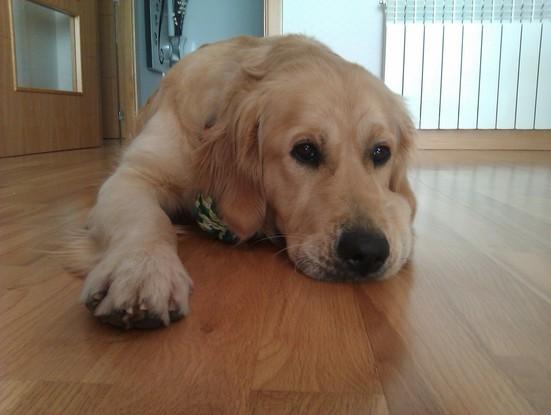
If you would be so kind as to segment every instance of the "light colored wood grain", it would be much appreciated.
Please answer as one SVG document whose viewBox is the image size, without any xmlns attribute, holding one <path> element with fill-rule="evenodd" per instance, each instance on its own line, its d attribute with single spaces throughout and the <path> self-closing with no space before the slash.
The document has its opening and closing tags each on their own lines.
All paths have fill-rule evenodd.
<svg viewBox="0 0 551 415">
<path fill-rule="evenodd" d="M 134 0 L 123 1 L 117 2 L 116 6 L 117 10 L 116 13 L 118 24 L 117 30 L 118 30 L 119 41 L 117 47 L 117 51 L 119 66 L 120 107 L 124 113 L 124 118 L 121 122 L 121 137 L 125 139 L 132 139 L 135 133 L 137 115 L 138 111 L 137 88 L 136 66 L 135 51 L 135 32 L 134 23 L 135 15 L 134 6 L 135 8 Z"/>
<path fill-rule="evenodd" d="M 268 310 L 264 324 L 258 354 L 253 386 L 255 390 L 310 392 L 351 392 L 369 395 L 374 402 L 378 398 L 382 403 L 376 407 L 385 407 L 381 386 L 377 377 L 371 346 L 354 293 L 355 286 L 328 283 L 321 285 L 315 281 L 287 273 L 280 276 L 281 290 L 287 293 L 285 301 Z"/>
<path fill-rule="evenodd" d="M 100 0 L 98 4 L 99 12 L 99 29 L 100 45 L 101 67 L 101 76 L 100 80 L 101 88 L 101 111 L 103 127 L 103 138 L 121 138 L 119 115 L 119 97 L 117 61 L 117 50 L 115 38 L 115 18 L 113 12 L 114 4 L 112 0 Z"/>
<path fill-rule="evenodd" d="M 388 412 L 385 401 L 369 395 L 365 394 L 341 393 L 337 394 L 332 393 L 296 392 L 262 391 L 257 392 L 253 392 L 250 397 L 250 415 L 285 415 L 306 414 L 327 415 L 340 414 L 338 415 L 373 414 L 387 414 Z"/>
<path fill-rule="evenodd" d="M 121 138 L 120 127 L 118 116 L 118 94 L 117 83 L 118 81 L 116 77 L 102 76 L 101 80 L 102 98 L 102 110 L 103 132 L 103 138 L 116 139 Z"/>
<path fill-rule="evenodd" d="M 4 24 L 4 22 L 9 22 L 9 16 L 8 11 L 9 9 L 7 4 L 2 4 L 2 7 L 0 7 L 0 22 L 3 22 L 3 24 L 0 24 L 0 38 L 4 38 L 9 40 L 11 35 L 11 32 L 9 24 Z M 2 3 L 6 3 L 8 2 L 4 2 Z"/>
<path fill-rule="evenodd" d="M 100 16 L 105 15 L 113 16 L 113 0 L 98 0 L 98 13 Z"/>
<path fill-rule="evenodd" d="M 67 230 L 83 221 L 100 184 L 113 167 L 120 147 L 114 145 L 104 148 L 0 159 L 0 413 L 5 414 L 208 414 L 523 414 L 551 414 L 551 260 L 551 152 L 420 151 L 410 176 L 419 201 L 413 261 L 395 278 L 382 283 L 338 284 L 316 282 L 296 273 L 290 262 L 269 244 L 257 243 L 233 249 L 192 231 L 180 240 L 180 256 L 195 281 L 191 316 L 163 330 L 125 332 L 100 325 L 77 300 L 82 281 L 66 272 L 50 251 Z"/>
<path fill-rule="evenodd" d="M 17 87 L 16 89 L 18 93 L 19 92 L 35 93 L 44 94 L 70 95 L 77 96 L 81 96 L 83 93 L 77 90 L 73 91 L 68 91 L 51 89 L 43 88 L 21 87 Z"/>
<path fill-rule="evenodd" d="M 4 414 L 48 414 L 52 413 L 91 414 L 96 414 L 98 398 L 105 396 L 111 385 L 39 381 L 11 381 L 9 382 L 0 382 L 0 412 Z M 62 411 L 58 413 L 58 408 Z"/>
<path fill-rule="evenodd" d="M 98 15 L 98 25 L 100 45 L 101 76 L 105 76 L 112 77 L 116 76 L 117 71 L 116 62 L 116 47 L 114 21 L 113 10 L 113 2 L 108 0 L 101 0 L 98 4 L 100 8 L 104 8 L 104 12 Z M 112 9 L 105 9 L 105 4 L 110 5 Z M 105 14 L 106 11 L 109 11 L 109 14 Z"/>
<path fill-rule="evenodd" d="M 418 135 L 417 144 L 420 149 L 440 149 L 477 150 L 551 150 L 551 130 L 419 130 Z"/>
<path fill-rule="evenodd" d="M 97 34 L 97 5 L 95 1 L 86 2 L 71 0 L 48 0 L 41 3 L 75 16 L 79 16 L 80 26 L 80 41 L 82 65 L 82 94 L 54 94 L 35 91 L 16 90 L 14 72 L 7 69 L 13 67 L 13 41 L 11 31 L 5 36 L 0 36 L 0 64 L 3 69 L 0 73 L 0 138 L 0 157 L 5 156 L 35 153 L 75 148 L 97 147 L 101 142 L 101 126 L 99 80 L 99 66 Z M 0 28 L 10 27 L 9 16 L 9 1 L 1 1 Z"/>
<path fill-rule="evenodd" d="M 102 103 L 101 101 L 103 133 L 103 138 L 120 138 L 120 126 L 118 116 L 119 105 L 118 88 L 118 76 L 116 56 L 117 51 L 115 37 L 114 16 L 113 12 L 114 2 L 111 0 L 100 0 L 98 3 L 99 13 L 98 17 L 99 25 L 101 75 L 100 82 Z"/>
</svg>

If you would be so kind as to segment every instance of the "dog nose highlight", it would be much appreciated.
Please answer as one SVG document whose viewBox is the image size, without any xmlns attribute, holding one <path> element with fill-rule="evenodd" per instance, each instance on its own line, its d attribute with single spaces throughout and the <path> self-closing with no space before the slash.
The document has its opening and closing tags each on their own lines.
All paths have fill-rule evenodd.
<svg viewBox="0 0 551 415">
<path fill-rule="evenodd" d="M 385 262 L 389 254 L 389 245 L 385 236 L 376 232 L 355 229 L 343 232 L 339 240 L 337 247 L 337 254 L 340 259 L 347 268 L 352 271 L 363 275 L 373 273 L 379 270 Z"/>
</svg>

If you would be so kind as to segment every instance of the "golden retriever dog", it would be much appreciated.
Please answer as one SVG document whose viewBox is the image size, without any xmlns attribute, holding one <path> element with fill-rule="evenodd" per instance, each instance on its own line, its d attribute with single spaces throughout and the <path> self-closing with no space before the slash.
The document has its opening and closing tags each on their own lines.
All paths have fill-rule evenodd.
<svg viewBox="0 0 551 415">
<path fill-rule="evenodd" d="M 173 66 L 143 110 L 135 139 L 125 151 L 115 172 L 103 184 L 77 249 L 79 269 L 87 274 L 81 298 L 101 320 L 124 327 L 152 327 L 166 325 L 188 313 L 192 282 L 177 253 L 177 235 L 170 218 L 183 211 L 195 216 L 202 227 L 221 239 L 239 243 L 257 235 L 284 240 L 290 260 L 306 275 L 316 279 L 336 281 L 386 279 L 399 271 L 412 252 L 412 221 L 415 211 L 415 199 L 405 174 L 414 128 L 401 100 L 361 66 L 346 61 L 315 40 L 297 35 L 268 38 L 242 37 L 202 47 Z"/>
</svg>

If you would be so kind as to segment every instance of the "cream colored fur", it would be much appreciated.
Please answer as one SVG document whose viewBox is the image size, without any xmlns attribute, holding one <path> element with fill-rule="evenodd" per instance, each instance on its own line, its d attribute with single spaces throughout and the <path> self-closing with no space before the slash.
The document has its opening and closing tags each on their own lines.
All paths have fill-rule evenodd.
<svg viewBox="0 0 551 415">
<path fill-rule="evenodd" d="M 144 305 L 169 324 L 169 310 L 180 309 L 185 315 L 189 310 L 190 279 L 177 254 L 177 237 L 169 216 L 180 210 L 189 210 L 199 191 L 213 196 L 226 223 L 243 241 L 256 233 L 285 238 L 289 256 L 302 271 L 317 279 L 330 273 L 335 242 L 345 224 L 376 225 L 389 239 L 390 255 L 381 278 L 396 274 L 409 256 L 412 245 L 411 221 L 415 211 L 415 201 L 406 177 L 407 158 L 412 144 L 413 127 L 399 98 L 392 94 L 382 83 L 360 67 L 345 61 L 317 42 L 300 36 L 258 39 L 243 37 L 207 46 L 186 57 L 170 71 L 143 111 L 137 136 L 125 152 L 116 171 L 102 186 L 80 243 L 80 266 L 87 275 L 81 298 L 86 301 L 99 292 L 107 292 L 95 311 L 98 316 Z M 317 171 L 307 170 L 289 156 L 293 144 L 306 135 L 322 147 L 326 158 L 324 166 Z M 376 170 L 365 156 L 373 145 L 382 141 L 391 148 L 393 155 L 388 164 Z"/>
</svg>

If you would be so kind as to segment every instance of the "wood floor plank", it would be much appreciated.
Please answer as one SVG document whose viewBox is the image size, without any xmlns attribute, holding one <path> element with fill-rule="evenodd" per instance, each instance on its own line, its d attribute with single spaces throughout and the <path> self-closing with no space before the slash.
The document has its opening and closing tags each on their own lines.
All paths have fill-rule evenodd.
<svg viewBox="0 0 551 415">
<path fill-rule="evenodd" d="M 530 287 L 534 293 L 543 298 L 551 304 L 551 281 L 549 277 L 551 269 L 551 228 L 547 234 L 550 241 L 545 240 L 545 231 L 536 236 L 532 230 L 522 227 L 523 218 L 516 216 L 509 210 L 507 216 L 500 214 L 500 206 L 494 206 L 492 213 L 474 203 L 463 204 L 457 200 L 457 196 L 445 195 L 429 186 L 417 193 L 421 195 L 420 202 L 430 205 L 430 213 L 426 219 L 421 216 L 417 224 L 427 222 L 432 224 L 435 218 L 460 235 L 471 244 L 475 246 L 491 258 L 508 269 L 512 268 L 516 271 L 511 274 L 524 284 Z M 536 257 L 536 261 L 528 267 L 522 267 L 522 263 L 511 259 L 524 256 Z M 541 224 L 540 228 L 545 228 L 546 224 Z"/>
<path fill-rule="evenodd" d="M 8 415 L 67 414 L 96 414 L 98 405 L 111 387 L 110 385 L 56 382 L 28 381 L 23 382 L 13 381 L 4 382 L 0 381 L 0 413 Z"/>
<path fill-rule="evenodd" d="M 252 415 L 286 415 L 305 414 L 328 415 L 338 414 L 341 415 L 350 415 L 363 414 L 367 415 L 386 414 L 388 410 L 385 401 L 366 394 L 359 394 L 347 393 L 341 394 L 327 393 L 271 391 L 253 391 L 250 397 L 250 406 L 249 413 Z"/>
<path fill-rule="evenodd" d="M 385 394 L 391 413 L 411 413 L 415 414 L 434 413 L 458 414 L 471 413 L 498 414 L 505 413 L 532 414 L 537 413 L 528 400 L 518 392 L 511 380 L 498 368 L 474 329 L 445 296 L 433 297 L 420 280 L 426 275 L 428 278 L 441 277 L 437 275 L 425 274 L 412 276 L 410 290 L 381 287 L 364 287 L 361 298 L 367 326 L 373 346 Z M 388 322 L 381 317 L 376 314 L 384 315 Z M 408 305 L 402 308 L 395 304 Z"/>
<path fill-rule="evenodd" d="M 98 323 L 77 300 L 83 281 L 66 272 L 51 250 L 68 229 L 82 222 L 93 203 L 99 185 L 113 167 L 120 148 L 113 147 L 20 157 L 0 160 L 0 414 L 215 414 L 421 414 L 467 414 L 548 415 L 551 411 L 551 179 L 551 152 L 429 151 L 419 153 L 411 178 L 420 203 L 416 223 L 416 248 L 410 264 L 395 278 L 381 283 L 347 284 L 320 283 L 298 274 L 279 249 L 263 243 L 231 248 L 191 231 L 180 238 L 180 256 L 195 282 L 190 316 L 164 330 L 124 332 Z"/>
<path fill-rule="evenodd" d="M 133 333 L 101 358 L 85 377 L 86 381 L 116 383 L 116 387 L 109 393 L 101 409 L 104 414 L 133 413 L 135 406 L 143 407 L 146 414 L 157 408 L 155 413 L 245 413 L 250 392 L 260 333 L 266 308 L 275 298 L 280 283 L 277 269 L 287 269 L 287 263 L 274 256 L 273 249 L 260 246 L 254 249 L 245 247 L 237 249 L 197 237 L 192 240 L 182 241 L 181 250 L 187 253 L 184 262 L 191 275 L 201 275 L 194 282 L 194 293 L 192 297 L 192 318 L 188 318 L 181 324 L 176 324 L 165 330 L 155 332 Z M 147 393 L 135 397 L 136 388 L 142 390 L 143 379 L 147 379 Z M 248 267 L 256 269 L 256 273 L 242 273 Z"/>
<path fill-rule="evenodd" d="M 430 211 L 445 220 L 453 216 L 453 220 L 448 222 L 458 232 L 468 238 L 495 260 L 513 271 L 512 275 L 516 277 L 535 293 L 551 301 L 551 248 L 551 227 L 547 222 L 508 203 L 499 201 L 485 194 L 486 184 L 479 184 L 485 180 L 470 180 L 463 187 L 453 183 L 447 170 L 443 169 L 423 171 L 416 175 L 418 180 L 422 185 L 418 186 L 417 193 L 421 203 L 425 199 Z M 542 189 L 541 176 L 535 176 L 541 183 L 530 190 L 539 196 L 546 194 L 546 210 L 551 212 L 551 191 Z M 509 199 L 515 199 L 518 192 L 525 193 L 525 187 L 507 190 Z M 510 173 L 503 170 L 497 170 L 492 174 L 503 177 L 509 177 Z M 546 172 L 543 178 L 550 177 Z M 539 171 L 542 167 L 536 167 Z"/>
<path fill-rule="evenodd" d="M 378 379 L 368 335 L 365 330 L 358 305 L 356 303 L 353 286 L 334 283 L 320 283 L 300 275 L 286 275 L 279 277 L 285 279 L 281 292 L 283 300 L 267 311 L 257 361 L 253 386 L 257 390 L 315 392 L 351 392 L 377 396 L 384 402 L 381 386 Z"/>
<path fill-rule="evenodd" d="M 449 183 L 437 181 L 428 184 L 434 190 L 429 198 L 421 194 L 416 228 L 418 240 L 410 280 L 414 291 L 397 298 L 396 293 L 404 293 L 409 274 L 388 282 L 386 286 L 365 287 L 362 304 L 387 399 L 392 413 L 544 413 L 548 382 L 534 382 L 534 376 L 511 377 L 511 370 L 504 370 L 503 362 L 509 359 L 517 361 L 537 361 L 540 366 L 551 362 L 551 350 L 545 344 L 551 344 L 548 327 L 551 315 L 548 303 L 535 296 L 514 278 L 509 269 L 493 261 L 487 250 L 503 250 L 503 245 L 518 244 L 518 236 L 487 218 L 483 221 L 471 215 L 480 214 L 480 207 L 457 207 L 453 192 L 445 199 L 438 193 L 442 191 L 448 195 Z M 531 253 L 538 242 L 527 236 L 522 248 Z M 424 349 L 436 346 L 438 336 L 445 336 L 438 347 L 422 360 Z M 456 391 L 450 390 L 449 377 L 457 384 L 471 378 L 470 384 L 464 384 Z M 436 375 L 428 373 L 436 368 L 445 372 L 445 382 L 440 384 Z M 475 388 L 467 393 L 471 399 L 461 396 L 453 397 L 453 393 L 463 394 L 471 387 Z M 386 289 L 390 290 L 393 297 L 384 302 Z M 454 367 L 451 359 L 462 362 L 464 367 Z M 546 245 L 539 245 L 540 253 L 549 252 Z M 393 314 L 400 315 L 395 321 L 385 322 Z M 409 307 L 395 311 L 396 305 L 403 306 L 410 301 Z M 414 333 L 422 344 L 416 349 Z M 462 405 L 455 407 L 450 405 L 454 399 Z M 425 297 L 431 293 L 438 293 L 438 297 Z M 484 382 L 480 377 L 490 375 Z M 508 275 L 503 282 L 503 273 Z M 422 302 L 412 303 L 416 299 Z"/>
</svg>

